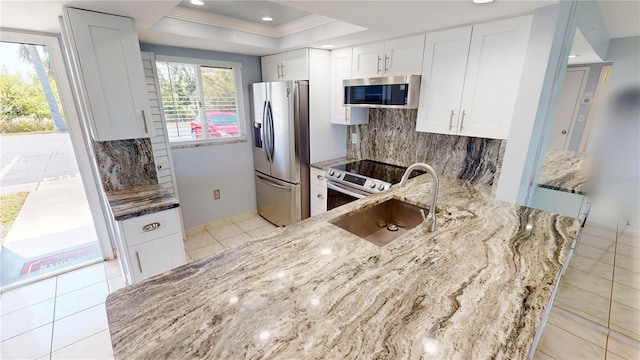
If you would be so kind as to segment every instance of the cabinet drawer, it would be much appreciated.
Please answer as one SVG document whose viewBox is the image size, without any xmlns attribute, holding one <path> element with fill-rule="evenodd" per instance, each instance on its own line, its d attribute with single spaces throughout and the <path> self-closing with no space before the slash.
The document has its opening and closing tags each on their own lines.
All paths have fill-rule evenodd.
<svg viewBox="0 0 640 360">
<path fill-rule="evenodd" d="M 322 187 L 326 187 L 326 180 L 325 175 L 326 171 L 318 169 L 312 167 L 310 168 L 311 184 L 313 185 L 317 185 Z"/>
<path fill-rule="evenodd" d="M 178 208 L 171 209 L 121 221 L 121 227 L 124 234 L 127 248 L 129 247 L 169 235 L 177 233 L 182 236 L 181 226 L 178 212 Z"/>
<path fill-rule="evenodd" d="M 310 195 L 310 204 L 311 208 L 317 208 L 326 210 L 326 203 L 327 191 L 326 186 L 319 186 L 315 184 L 311 184 Z"/>
<path fill-rule="evenodd" d="M 181 234 L 174 234 L 129 248 L 129 253 L 133 276 L 136 282 L 137 282 L 173 269 L 186 263 L 186 258 Z"/>
</svg>

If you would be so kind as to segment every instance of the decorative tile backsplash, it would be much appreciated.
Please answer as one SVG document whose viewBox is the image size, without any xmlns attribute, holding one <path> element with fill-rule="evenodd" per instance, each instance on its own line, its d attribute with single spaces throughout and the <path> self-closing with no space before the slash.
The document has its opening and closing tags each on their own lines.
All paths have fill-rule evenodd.
<svg viewBox="0 0 640 360">
<path fill-rule="evenodd" d="M 135 187 L 154 184 L 158 184 L 151 142 L 150 138 L 141 138 L 139 139 L 133 139 L 109 141 L 93 141 L 93 146 L 104 191 L 121 190 L 131 189 Z"/>
<path fill-rule="evenodd" d="M 470 180 L 490 185 L 497 183 L 497 177 L 503 157 L 506 141 L 501 140 L 416 132 L 415 127 L 417 115 L 417 110 L 394 109 L 369 109 L 369 124 L 349 127 L 347 143 L 347 157 L 359 159 L 369 159 L 399 165 L 408 166 L 416 162 L 425 162 L 432 166 L 440 176 L 451 178 Z M 352 144 L 351 138 L 355 133 L 360 139 L 359 144 Z"/>
</svg>

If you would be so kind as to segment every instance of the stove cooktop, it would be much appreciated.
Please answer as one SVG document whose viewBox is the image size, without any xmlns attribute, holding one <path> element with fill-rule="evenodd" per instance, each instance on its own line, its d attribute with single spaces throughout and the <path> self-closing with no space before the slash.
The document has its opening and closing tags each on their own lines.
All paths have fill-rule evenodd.
<svg viewBox="0 0 640 360">
<path fill-rule="evenodd" d="M 403 175 L 407 168 L 402 166 L 389 164 L 370 160 L 362 160 L 332 167 L 334 169 L 358 175 L 364 176 L 391 184 L 396 184 L 400 182 Z M 418 170 L 414 170 L 410 176 L 410 178 L 426 173 L 424 171 Z"/>
</svg>

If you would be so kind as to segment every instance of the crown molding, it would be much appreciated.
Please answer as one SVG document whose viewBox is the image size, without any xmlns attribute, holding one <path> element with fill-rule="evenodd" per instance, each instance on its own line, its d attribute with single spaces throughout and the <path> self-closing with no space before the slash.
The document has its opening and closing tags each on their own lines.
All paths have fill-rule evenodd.
<svg viewBox="0 0 640 360">
<path fill-rule="evenodd" d="M 209 25 L 253 34 L 279 38 L 333 22 L 336 20 L 329 18 L 323 16 L 312 14 L 275 27 L 252 22 L 227 16 L 209 12 L 199 11 L 184 7 L 178 6 L 163 17 L 169 18 L 197 23 L 205 25 Z"/>
</svg>

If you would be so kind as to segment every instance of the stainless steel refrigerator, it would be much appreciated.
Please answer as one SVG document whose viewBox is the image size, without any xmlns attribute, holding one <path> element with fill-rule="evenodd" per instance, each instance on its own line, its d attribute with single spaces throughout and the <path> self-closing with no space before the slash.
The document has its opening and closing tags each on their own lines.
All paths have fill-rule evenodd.
<svg viewBox="0 0 640 360">
<path fill-rule="evenodd" d="M 258 83 L 252 85 L 253 114 L 253 149 L 258 213 L 273 224 L 280 226 L 290 225 L 309 217 L 309 126 L 308 81 L 282 81 Z"/>
</svg>

